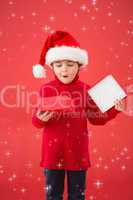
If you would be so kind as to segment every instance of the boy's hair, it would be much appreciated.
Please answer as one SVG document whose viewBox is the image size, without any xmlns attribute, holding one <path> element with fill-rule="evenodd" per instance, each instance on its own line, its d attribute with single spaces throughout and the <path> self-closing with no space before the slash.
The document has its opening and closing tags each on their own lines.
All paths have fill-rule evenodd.
<svg viewBox="0 0 133 200">
<path fill-rule="evenodd" d="M 78 62 L 75 62 L 78 64 L 79 68 L 83 65 L 82 64 Z M 51 63 L 52 68 L 53 67 L 53 63 L 55 62 Z M 73 60 L 72 62 L 74 62 Z"/>
</svg>

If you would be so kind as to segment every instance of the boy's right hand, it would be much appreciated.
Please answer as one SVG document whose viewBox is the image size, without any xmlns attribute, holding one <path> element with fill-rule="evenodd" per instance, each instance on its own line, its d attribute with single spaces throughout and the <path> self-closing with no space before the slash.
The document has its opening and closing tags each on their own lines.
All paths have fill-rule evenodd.
<svg viewBox="0 0 133 200">
<path fill-rule="evenodd" d="M 42 111 L 39 109 L 36 114 L 37 118 L 45 122 L 49 121 L 49 119 L 51 119 L 54 113 L 55 112 L 49 111 Z"/>
</svg>

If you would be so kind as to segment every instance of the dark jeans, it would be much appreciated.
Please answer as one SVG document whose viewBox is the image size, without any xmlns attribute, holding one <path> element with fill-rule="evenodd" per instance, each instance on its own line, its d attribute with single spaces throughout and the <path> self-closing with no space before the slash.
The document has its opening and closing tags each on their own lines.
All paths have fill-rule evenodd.
<svg viewBox="0 0 133 200">
<path fill-rule="evenodd" d="M 46 200 L 63 200 L 64 186 L 65 171 L 66 171 L 67 176 L 68 200 L 85 200 L 86 179 L 86 170 L 74 171 L 67 170 L 56 170 L 44 169 L 44 172 L 46 183 L 45 189 L 46 193 Z"/>
</svg>

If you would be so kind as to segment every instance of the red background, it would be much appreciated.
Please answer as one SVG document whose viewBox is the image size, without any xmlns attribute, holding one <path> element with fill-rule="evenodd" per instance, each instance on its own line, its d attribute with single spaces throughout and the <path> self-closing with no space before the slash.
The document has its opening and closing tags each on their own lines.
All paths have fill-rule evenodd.
<svg viewBox="0 0 133 200">
<path fill-rule="evenodd" d="M 0 92 L 1 97 L 4 89 L 9 86 L 13 89 L 7 89 L 4 97 L 9 104 L 16 103 L 16 95 L 18 92 L 21 99 L 23 95 L 24 104 L 10 108 L 4 105 L 1 98 L 0 127 L 1 125 L 0 136 L 0 199 L 5 200 L 11 199 L 18 200 L 37 200 L 44 199 L 44 177 L 42 173 L 42 169 L 39 165 L 40 159 L 42 130 L 36 129 L 31 123 L 31 111 L 33 106 L 31 105 L 29 110 L 27 97 L 30 92 L 38 91 L 42 84 L 52 79 L 54 74 L 47 68 L 47 79 L 36 80 L 32 75 L 32 65 L 37 64 L 45 39 L 50 32 L 58 29 L 68 31 L 78 40 L 82 47 L 88 50 L 90 62 L 87 68 L 81 72 L 81 79 L 90 84 L 94 84 L 108 74 L 112 74 L 119 82 L 124 89 L 128 90 L 130 98 L 128 101 L 129 106 L 126 112 L 120 114 L 119 116 L 102 127 L 88 124 L 88 128 L 90 131 L 90 146 L 92 166 L 88 171 L 87 182 L 86 200 L 133 200 L 133 173 L 132 169 L 133 165 L 132 138 L 133 129 L 132 125 L 133 119 L 133 102 L 132 98 L 133 86 L 133 55 L 132 57 L 133 47 L 132 41 L 133 33 L 133 4 L 132 0 L 120 1 L 122 0 L 96 0 L 96 4 L 93 5 L 94 0 L 48 0 L 28 1 L 22 0 L 18 1 L 14 0 L 9 1 L 3 0 L 0 4 L 0 42 L 1 46 L 0 51 Z M 32 104 L 35 99 L 34 95 L 29 99 Z M 66 198 L 66 186 L 65 188 L 65 200 Z M 100 181 L 100 185 L 96 184 Z"/>
</svg>

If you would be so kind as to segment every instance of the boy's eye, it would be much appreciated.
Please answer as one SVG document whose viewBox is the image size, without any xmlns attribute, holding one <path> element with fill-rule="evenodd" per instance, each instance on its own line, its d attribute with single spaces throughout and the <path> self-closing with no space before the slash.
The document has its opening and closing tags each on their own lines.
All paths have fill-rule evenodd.
<svg viewBox="0 0 133 200">
<path fill-rule="evenodd" d="M 61 64 L 56 64 L 56 67 L 61 67 L 63 65 Z M 70 63 L 69 65 L 69 63 L 65 65 L 72 67 L 70 66 L 72 66 L 74 65 Z"/>
<path fill-rule="evenodd" d="M 69 66 L 73 66 L 73 64 L 66 64 Z"/>
<path fill-rule="evenodd" d="M 56 65 L 56 67 L 61 67 L 63 65 Z"/>
</svg>

